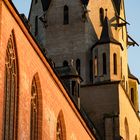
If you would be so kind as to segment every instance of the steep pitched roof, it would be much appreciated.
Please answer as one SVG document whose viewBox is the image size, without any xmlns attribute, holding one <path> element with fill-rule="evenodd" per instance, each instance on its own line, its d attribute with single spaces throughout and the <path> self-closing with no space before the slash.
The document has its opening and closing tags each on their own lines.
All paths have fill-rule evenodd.
<svg viewBox="0 0 140 140">
<path fill-rule="evenodd" d="M 103 24 L 103 27 L 101 35 L 99 42 L 99 44 L 102 43 L 111 43 L 120 44 L 120 42 L 118 42 L 118 41 L 114 39 L 111 28 L 109 22 L 108 18 L 106 16 Z"/>
<path fill-rule="evenodd" d="M 123 51 L 123 47 L 121 43 L 115 39 L 114 38 L 112 33 L 111 26 L 107 17 L 105 17 L 102 30 L 100 38 L 92 47 L 91 50 L 97 45 L 104 44 L 113 43 L 119 45 Z"/>
<path fill-rule="evenodd" d="M 116 8 L 118 15 L 120 14 L 121 1 L 122 0 L 113 0 L 115 8 Z"/>
</svg>

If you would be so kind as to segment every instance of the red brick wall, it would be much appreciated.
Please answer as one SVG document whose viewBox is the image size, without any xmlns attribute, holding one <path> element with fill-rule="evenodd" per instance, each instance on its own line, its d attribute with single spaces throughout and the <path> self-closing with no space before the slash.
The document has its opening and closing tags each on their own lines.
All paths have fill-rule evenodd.
<svg viewBox="0 0 140 140">
<path fill-rule="evenodd" d="M 42 98 L 42 137 L 44 139 L 52 140 L 56 139 L 56 124 L 58 115 L 61 109 L 62 110 L 66 127 L 66 136 L 67 140 L 88 140 L 95 139 L 91 135 L 90 131 L 87 128 L 81 117 L 79 115 L 74 107 L 73 103 L 70 100 L 66 94 L 65 90 L 57 79 L 47 63 L 48 62 L 43 62 L 37 53 L 39 51 L 36 45 L 30 37 L 26 37 L 29 35 L 24 27 L 18 26 L 23 23 L 18 23 L 19 19 L 12 9 L 10 14 L 8 8 L 4 2 L 8 0 L 2 0 L 2 11 L 0 11 L 0 16 L 2 16 L 1 23 L 0 21 L 1 27 L 0 54 L 0 94 L 0 107 L 1 105 L 0 112 L 0 139 L 2 139 L 3 121 L 4 89 L 4 79 L 5 61 L 5 57 L 7 42 L 10 36 L 12 30 L 14 30 L 15 35 L 18 61 L 19 81 L 19 98 L 18 129 L 18 139 L 22 139 L 29 140 L 30 138 L 30 117 L 31 93 L 31 89 L 32 79 L 37 72 L 39 77 L 40 82 Z M 15 14 L 16 18 L 13 17 L 11 13 Z M 41 54 L 39 55 L 44 59 Z M 48 68 L 45 66 L 48 65 Z M 35 50 L 36 47 L 37 52 Z M 5 2 L 8 3 L 10 2 Z"/>
</svg>

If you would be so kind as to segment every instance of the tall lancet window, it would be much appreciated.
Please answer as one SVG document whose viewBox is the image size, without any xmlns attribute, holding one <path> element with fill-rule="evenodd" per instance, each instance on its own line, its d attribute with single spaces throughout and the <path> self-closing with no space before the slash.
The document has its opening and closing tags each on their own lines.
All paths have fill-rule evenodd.
<svg viewBox="0 0 140 140">
<path fill-rule="evenodd" d="M 67 5 L 65 5 L 64 8 L 64 22 L 63 20 L 64 25 L 69 24 L 69 9 Z"/>
<path fill-rule="evenodd" d="M 97 56 L 95 56 L 94 61 L 94 76 L 97 77 L 98 75 L 98 60 Z"/>
<path fill-rule="evenodd" d="M 107 74 L 107 70 L 106 61 L 106 54 L 104 52 L 102 57 L 103 61 L 102 59 L 103 63 L 103 74 Z"/>
<path fill-rule="evenodd" d="M 104 9 L 102 8 L 101 7 L 99 12 L 100 14 L 100 24 L 103 25 L 104 21 Z"/>
<path fill-rule="evenodd" d="M 14 33 L 13 30 L 8 41 L 6 52 L 6 56 L 5 61 L 6 61 L 5 66 L 5 101 L 4 120 L 4 124 L 3 139 L 6 140 L 15 140 L 17 139 L 17 135 L 18 117 L 18 87 L 17 85 L 18 81 L 18 77 L 17 60 L 16 47 Z"/>
<path fill-rule="evenodd" d="M 81 65 L 80 59 L 77 59 L 76 62 L 76 69 L 79 75 L 81 74 L 81 67 L 80 69 Z"/>
<path fill-rule="evenodd" d="M 33 77 L 31 89 L 31 121 L 30 121 L 31 123 L 30 130 L 31 128 L 30 132 L 31 132 L 30 136 L 30 140 L 41 140 L 42 138 L 42 99 L 41 88 L 39 80 L 38 74 L 34 74 L 36 75 Z"/>
<path fill-rule="evenodd" d="M 56 140 L 66 140 L 66 129 L 64 119 L 63 113 L 64 112 L 60 111 L 57 119 L 56 130 Z"/>
<path fill-rule="evenodd" d="M 117 56 L 115 52 L 113 55 L 113 64 L 114 74 L 117 75 Z"/>
<path fill-rule="evenodd" d="M 36 16 L 35 19 L 35 36 L 39 35 L 38 34 L 38 16 Z"/>
</svg>

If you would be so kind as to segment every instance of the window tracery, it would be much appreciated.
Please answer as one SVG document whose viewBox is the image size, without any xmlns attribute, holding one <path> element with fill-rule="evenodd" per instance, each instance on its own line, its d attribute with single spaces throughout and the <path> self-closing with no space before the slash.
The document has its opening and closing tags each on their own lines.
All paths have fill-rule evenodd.
<svg viewBox="0 0 140 140">
<path fill-rule="evenodd" d="M 31 93 L 31 140 L 41 140 L 42 138 L 42 104 L 41 100 L 42 102 L 41 91 L 40 83 L 39 81 L 38 74 L 36 74 L 33 78 L 32 82 Z M 40 92 L 39 90 L 40 88 Z"/>
<path fill-rule="evenodd" d="M 12 34 L 11 34 L 7 44 L 6 54 L 5 63 L 5 108 L 4 113 L 5 111 L 4 118 L 4 134 L 3 136 L 4 140 L 15 139 L 13 140 L 17 139 L 17 133 L 18 115 L 18 92 L 17 85 L 18 81 L 17 70 L 17 60 L 16 47 L 15 42 L 14 33 L 12 30 Z"/>
</svg>

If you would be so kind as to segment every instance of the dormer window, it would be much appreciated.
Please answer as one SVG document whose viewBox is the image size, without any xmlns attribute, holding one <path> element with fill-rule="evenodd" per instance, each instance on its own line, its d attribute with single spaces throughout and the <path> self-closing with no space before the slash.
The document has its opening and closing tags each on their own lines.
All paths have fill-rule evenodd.
<svg viewBox="0 0 140 140">
<path fill-rule="evenodd" d="M 99 11 L 100 15 L 100 24 L 102 27 L 104 20 L 104 9 L 102 8 L 101 7 Z"/>
<path fill-rule="evenodd" d="M 69 9 L 67 5 L 65 5 L 64 8 L 64 22 L 63 20 L 64 25 L 70 24 L 69 23 Z"/>
</svg>

